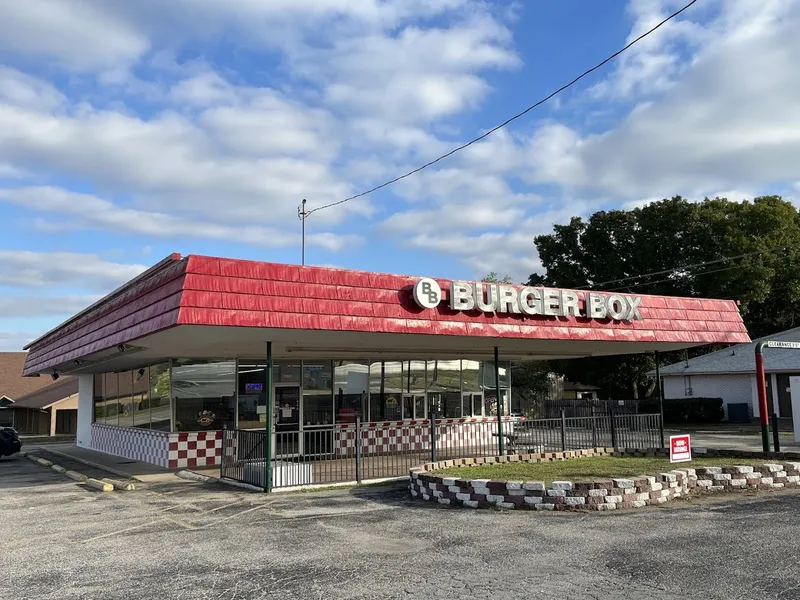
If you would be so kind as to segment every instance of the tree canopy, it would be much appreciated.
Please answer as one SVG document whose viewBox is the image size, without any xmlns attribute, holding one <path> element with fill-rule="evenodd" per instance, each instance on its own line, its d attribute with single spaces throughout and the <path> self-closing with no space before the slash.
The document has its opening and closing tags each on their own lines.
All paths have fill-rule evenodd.
<svg viewBox="0 0 800 600">
<path fill-rule="evenodd" d="M 735 202 L 722 198 L 706 199 L 698 204 L 677 196 L 634 209 L 595 212 L 587 220 L 574 216 L 567 225 L 555 225 L 552 234 L 537 236 L 534 241 L 545 270 L 544 274 L 531 275 L 529 284 L 631 293 L 713 298 L 738 300 L 744 321 L 752 338 L 771 334 L 800 324 L 800 216 L 792 204 L 778 196 L 758 197 L 751 201 Z M 654 386 L 645 373 L 655 367 L 651 356 L 557 361 L 552 366 L 572 379 L 602 387 L 609 394 L 626 395 L 646 393 Z"/>
</svg>

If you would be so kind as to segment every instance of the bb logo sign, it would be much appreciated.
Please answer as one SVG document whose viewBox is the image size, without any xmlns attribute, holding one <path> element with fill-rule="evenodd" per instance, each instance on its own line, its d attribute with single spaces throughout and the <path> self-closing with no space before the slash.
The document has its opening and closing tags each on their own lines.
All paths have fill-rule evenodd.
<svg viewBox="0 0 800 600">
<path fill-rule="evenodd" d="M 424 278 L 417 281 L 414 286 L 413 291 L 414 300 L 421 308 L 432 309 L 437 307 L 441 301 L 442 293 L 441 288 L 437 282 L 429 278 Z"/>
<path fill-rule="evenodd" d="M 691 453 L 690 435 L 678 435 L 676 436 L 670 436 L 670 462 L 686 462 L 692 460 Z"/>
</svg>

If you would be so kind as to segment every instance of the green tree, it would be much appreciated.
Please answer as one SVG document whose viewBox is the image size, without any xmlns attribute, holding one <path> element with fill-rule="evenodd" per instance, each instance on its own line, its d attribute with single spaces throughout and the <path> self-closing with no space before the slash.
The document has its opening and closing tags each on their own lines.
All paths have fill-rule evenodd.
<svg viewBox="0 0 800 600">
<path fill-rule="evenodd" d="M 800 324 L 800 218 L 794 205 L 778 196 L 757 197 L 751 202 L 732 202 L 722 198 L 706 199 L 698 204 L 678 196 L 631 210 L 598 211 L 585 220 L 575 216 L 568 225 L 555 225 L 553 233 L 536 237 L 534 241 L 546 273 L 531 275 L 530 284 L 647 294 L 732 299 L 738 300 L 745 323 L 752 337 L 760 337 Z M 639 395 L 652 388 L 645 373 L 654 367 L 652 357 L 640 355 L 619 359 L 587 359 L 557 363 L 568 377 L 599 386 L 608 394 L 620 394 L 627 387 L 629 394 Z"/>
<path fill-rule="evenodd" d="M 492 283 L 513 284 L 513 278 L 507 273 L 501 280 L 496 272 L 490 272 L 480 281 L 488 283 Z"/>
</svg>

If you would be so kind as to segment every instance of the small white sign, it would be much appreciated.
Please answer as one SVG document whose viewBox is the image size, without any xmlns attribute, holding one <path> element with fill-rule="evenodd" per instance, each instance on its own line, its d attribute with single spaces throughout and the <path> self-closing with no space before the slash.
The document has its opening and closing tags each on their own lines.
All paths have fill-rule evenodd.
<svg viewBox="0 0 800 600">
<path fill-rule="evenodd" d="M 689 435 L 677 435 L 673 436 L 670 436 L 670 462 L 687 462 L 692 460 L 691 453 L 691 444 Z"/>
</svg>

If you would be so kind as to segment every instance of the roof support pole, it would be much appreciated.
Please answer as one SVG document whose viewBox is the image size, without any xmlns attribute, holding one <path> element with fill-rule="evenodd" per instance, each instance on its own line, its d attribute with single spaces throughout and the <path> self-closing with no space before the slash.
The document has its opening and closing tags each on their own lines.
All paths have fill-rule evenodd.
<svg viewBox="0 0 800 600">
<path fill-rule="evenodd" d="M 660 356 L 659 351 L 655 351 L 654 355 L 656 368 L 656 375 L 660 418 L 659 422 L 660 440 L 660 447 L 665 449 L 664 418 L 663 395 L 663 384 L 660 372 Z"/>
<path fill-rule="evenodd" d="M 499 456 L 504 456 L 504 451 L 503 422 L 502 420 L 503 412 L 503 404 L 501 395 L 500 382 L 499 349 L 496 345 L 494 348 L 494 369 L 495 373 L 496 395 L 497 416 L 498 430 L 498 442 Z"/>
<path fill-rule="evenodd" d="M 265 484 L 264 491 L 269 493 L 272 489 L 272 459 L 273 451 L 272 447 L 273 435 L 274 395 L 272 341 L 266 343 L 266 405 L 266 430 L 264 438 L 265 474 Z"/>
<path fill-rule="evenodd" d="M 769 411 L 767 403 L 767 399 L 763 349 L 766 344 L 763 342 L 756 343 L 755 352 L 756 376 L 757 389 L 759 405 L 759 414 L 761 426 L 763 452 L 770 452 L 769 429 Z"/>
</svg>

